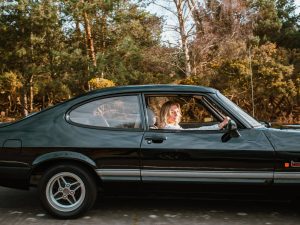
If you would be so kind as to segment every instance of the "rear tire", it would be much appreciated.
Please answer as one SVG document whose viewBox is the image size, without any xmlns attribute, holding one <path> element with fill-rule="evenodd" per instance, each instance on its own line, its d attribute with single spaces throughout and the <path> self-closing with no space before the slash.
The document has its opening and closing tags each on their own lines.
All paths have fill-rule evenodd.
<svg viewBox="0 0 300 225">
<path fill-rule="evenodd" d="M 70 218 L 76 218 L 84 213 L 92 207 L 97 197 L 97 190 L 96 183 L 94 179 L 86 169 L 82 167 L 69 164 L 64 165 L 58 165 L 51 168 L 45 172 L 41 179 L 39 186 L 39 193 L 41 202 L 43 207 L 52 215 L 56 217 L 65 219 Z"/>
</svg>

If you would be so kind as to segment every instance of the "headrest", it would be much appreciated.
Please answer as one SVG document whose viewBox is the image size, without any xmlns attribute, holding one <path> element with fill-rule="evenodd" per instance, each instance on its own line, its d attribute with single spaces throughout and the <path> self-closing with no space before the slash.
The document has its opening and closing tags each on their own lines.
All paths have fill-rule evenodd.
<svg viewBox="0 0 300 225">
<path fill-rule="evenodd" d="M 147 108 L 147 115 L 148 119 L 149 127 L 151 127 L 155 126 L 156 120 L 156 116 L 154 112 L 149 108 Z"/>
</svg>

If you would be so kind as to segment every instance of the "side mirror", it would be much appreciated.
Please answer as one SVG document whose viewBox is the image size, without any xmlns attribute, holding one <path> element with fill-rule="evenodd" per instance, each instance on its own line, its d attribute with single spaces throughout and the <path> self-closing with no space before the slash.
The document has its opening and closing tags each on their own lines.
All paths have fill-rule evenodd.
<svg viewBox="0 0 300 225">
<path fill-rule="evenodd" d="M 238 133 L 237 125 L 234 120 L 229 120 L 227 125 L 225 129 L 226 129 L 226 130 L 225 134 L 221 137 L 222 142 L 226 142 L 230 140 L 232 137 L 237 138 L 235 137 L 239 137 L 241 136 L 239 132 Z"/>
<path fill-rule="evenodd" d="M 266 121 L 261 121 L 259 122 L 267 128 L 271 128 L 272 124 L 270 122 Z"/>
</svg>

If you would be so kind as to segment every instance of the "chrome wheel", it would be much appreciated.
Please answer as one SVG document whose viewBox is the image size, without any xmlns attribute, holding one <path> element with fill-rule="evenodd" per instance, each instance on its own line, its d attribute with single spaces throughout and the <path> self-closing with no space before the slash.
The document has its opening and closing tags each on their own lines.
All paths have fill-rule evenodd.
<svg viewBox="0 0 300 225">
<path fill-rule="evenodd" d="M 86 195 L 86 190 L 85 185 L 81 178 L 75 174 L 70 172 L 62 172 L 54 175 L 48 182 L 46 186 L 46 198 L 50 205 L 55 209 L 62 212 L 69 212 L 75 210 L 82 205 Z"/>
</svg>

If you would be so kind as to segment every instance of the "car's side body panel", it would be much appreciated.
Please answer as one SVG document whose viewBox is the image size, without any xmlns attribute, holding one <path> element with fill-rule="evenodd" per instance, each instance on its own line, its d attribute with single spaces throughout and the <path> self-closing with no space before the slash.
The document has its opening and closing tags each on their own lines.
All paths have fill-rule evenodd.
<svg viewBox="0 0 300 225">
<path fill-rule="evenodd" d="M 152 131 L 146 132 L 142 145 L 142 177 L 143 181 L 175 181 L 213 183 L 263 183 L 267 184 L 271 183 L 273 179 L 274 159 L 274 150 L 262 131 L 245 129 L 240 131 L 242 137 L 233 139 L 225 143 L 221 142 L 222 131 L 189 131 L 185 130 L 181 131 Z M 160 143 L 151 142 L 149 137 L 159 137 L 157 136 L 165 137 L 164 141 Z"/>
<path fill-rule="evenodd" d="M 0 163 L 0 184 L 1 186 L 17 188 L 18 189 L 27 189 L 29 186 L 30 177 L 31 173 L 30 174 L 31 170 L 28 164 L 20 162 L 6 161 L 1 160 Z"/>
<path fill-rule="evenodd" d="M 270 129 L 264 129 L 265 134 L 273 145 L 275 150 L 275 162 L 274 183 L 277 184 L 300 184 L 300 130 L 283 130 L 268 128 Z"/>
<path fill-rule="evenodd" d="M 283 130 L 270 128 L 268 129 L 264 129 L 265 133 L 272 143 L 273 144 L 276 151 L 283 151 L 296 152 L 300 152 L 300 130 L 285 129 Z"/>
</svg>

